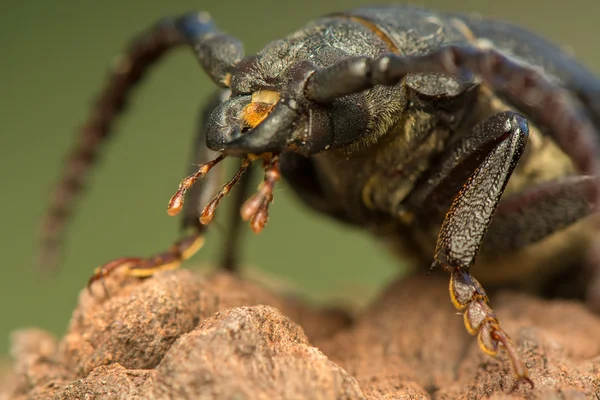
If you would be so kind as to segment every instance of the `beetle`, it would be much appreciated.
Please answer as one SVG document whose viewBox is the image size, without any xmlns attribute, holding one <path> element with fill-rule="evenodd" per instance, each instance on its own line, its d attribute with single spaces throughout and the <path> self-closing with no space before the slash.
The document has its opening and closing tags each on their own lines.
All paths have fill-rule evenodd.
<svg viewBox="0 0 600 400">
<path fill-rule="evenodd" d="M 344 223 L 364 228 L 422 267 L 440 268 L 450 275 L 449 293 L 454 306 L 463 313 L 467 332 L 477 336 L 481 350 L 495 356 L 504 347 L 511 361 L 517 382 L 533 383 L 513 343 L 491 308 L 482 284 L 470 273 L 476 259 L 481 282 L 492 286 L 537 282 L 536 291 L 556 294 L 559 286 L 575 287 L 579 296 L 584 289 L 575 283 L 564 284 L 566 277 L 580 275 L 583 247 L 592 243 L 594 214 L 598 195 L 597 129 L 600 125 L 600 81 L 560 48 L 531 33 L 505 22 L 408 6 L 381 6 L 331 14 L 311 22 L 285 38 L 272 42 L 256 55 L 246 56 L 241 41 L 218 30 L 208 14 L 201 12 L 165 19 L 135 39 L 118 61 L 68 161 L 42 229 L 42 264 L 49 265 L 55 260 L 72 205 L 116 117 L 123 109 L 132 88 L 155 62 L 174 47 L 189 46 L 205 72 L 220 89 L 205 108 L 194 146 L 193 168 L 168 203 L 168 214 L 175 215 L 183 210 L 184 199 L 196 203 L 183 211 L 183 227 L 191 232 L 158 256 L 118 258 L 98 268 L 87 286 L 119 267 L 140 278 L 177 266 L 202 248 L 205 232 L 221 199 L 239 184 L 234 201 L 242 216 L 231 221 L 223 267 L 236 270 L 240 220 L 248 221 L 256 233 L 266 226 L 274 187 L 282 177 L 310 208 Z M 241 166 L 232 179 L 219 188 L 218 173 L 207 174 L 227 158 L 238 158 Z M 265 176 L 257 191 L 247 199 L 252 165 L 259 162 Z"/>
</svg>

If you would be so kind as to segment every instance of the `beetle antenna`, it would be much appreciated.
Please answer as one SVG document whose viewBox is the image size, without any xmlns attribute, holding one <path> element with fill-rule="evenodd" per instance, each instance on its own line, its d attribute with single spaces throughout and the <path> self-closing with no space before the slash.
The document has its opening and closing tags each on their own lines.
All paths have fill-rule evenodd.
<svg viewBox="0 0 600 400">
<path fill-rule="evenodd" d="M 108 82 L 98 98 L 90 117 L 79 130 L 80 141 L 72 152 L 66 163 L 64 175 L 55 189 L 52 202 L 42 223 L 40 234 L 40 248 L 37 263 L 38 268 L 45 270 L 56 268 L 59 261 L 61 243 L 65 228 L 71 214 L 76 199 L 83 189 L 85 179 L 96 160 L 101 146 L 110 135 L 115 119 L 125 107 L 133 88 L 141 79 L 153 64 L 170 50 L 186 43 L 186 39 L 178 30 L 175 24 L 169 21 L 159 24 L 135 40 L 119 59 L 112 71 Z"/>
<path fill-rule="evenodd" d="M 207 13 L 190 13 L 176 18 L 166 18 L 134 40 L 117 61 L 111 72 L 108 82 L 101 93 L 89 118 L 80 130 L 80 141 L 69 157 L 63 177 L 56 187 L 51 206 L 43 222 L 40 236 L 41 246 L 38 263 L 40 268 L 49 269 L 57 266 L 63 234 L 77 196 L 81 193 L 86 177 L 96 160 L 101 146 L 110 135 L 115 121 L 127 104 L 133 89 L 150 69 L 155 64 L 170 50 L 183 45 L 191 46 L 202 66 L 214 82 L 223 87 L 229 87 L 231 79 L 230 69 L 242 59 L 244 53 L 242 44 L 238 39 L 222 33 L 217 29 Z"/>
</svg>

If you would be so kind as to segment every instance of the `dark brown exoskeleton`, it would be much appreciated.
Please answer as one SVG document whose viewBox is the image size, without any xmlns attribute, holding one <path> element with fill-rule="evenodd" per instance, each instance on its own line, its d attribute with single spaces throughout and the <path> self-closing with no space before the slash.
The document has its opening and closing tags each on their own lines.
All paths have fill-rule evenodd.
<svg viewBox="0 0 600 400">
<path fill-rule="evenodd" d="M 255 56 L 244 56 L 241 42 L 217 30 L 206 13 L 197 13 L 163 21 L 137 39 L 123 55 L 81 133 L 81 141 L 72 154 L 43 230 L 43 263 L 49 264 L 56 254 L 63 226 L 87 171 L 132 88 L 149 66 L 169 49 L 186 44 L 192 47 L 204 70 L 222 90 L 204 112 L 193 161 L 200 168 L 184 179 L 167 207 L 172 216 L 182 210 L 185 195 L 193 204 L 183 212 L 184 227 L 192 232 L 163 253 L 149 258 L 130 257 L 118 259 L 99 267 L 90 284 L 119 267 L 140 278 L 177 265 L 200 249 L 205 231 L 221 199 L 239 182 L 235 205 L 257 233 L 267 224 L 274 186 L 282 175 L 302 200 L 313 209 L 347 223 L 363 227 L 426 266 L 440 267 L 450 274 L 450 296 L 456 308 L 463 311 L 467 330 L 478 337 L 481 350 L 494 356 L 503 347 L 510 356 L 518 382 L 531 382 L 527 369 L 490 306 L 481 284 L 470 273 L 477 256 L 478 277 L 487 285 L 535 282 L 538 290 L 548 293 L 562 287 L 583 288 L 564 279 L 577 276 L 584 248 L 592 238 L 592 215 L 597 196 L 597 129 L 600 124 L 600 82 L 574 60 L 541 38 L 506 23 L 403 6 L 361 9 L 322 17 L 283 39 L 272 42 Z M 239 157 L 241 165 L 234 177 L 219 189 L 215 174 L 191 186 L 227 157 Z M 240 218 L 232 223 L 223 267 L 235 270 Z M 245 202 L 252 163 L 260 163 L 266 175 L 257 192 Z"/>
</svg>

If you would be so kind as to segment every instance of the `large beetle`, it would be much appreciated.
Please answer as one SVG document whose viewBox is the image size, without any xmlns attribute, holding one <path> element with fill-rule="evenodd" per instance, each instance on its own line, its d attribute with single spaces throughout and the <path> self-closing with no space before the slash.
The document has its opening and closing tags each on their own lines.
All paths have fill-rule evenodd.
<svg viewBox="0 0 600 400">
<path fill-rule="evenodd" d="M 201 248 L 205 231 L 219 202 L 239 182 L 235 198 L 242 217 L 257 233 L 265 227 L 275 184 L 282 175 L 305 203 L 319 212 L 367 230 L 427 267 L 440 267 L 450 274 L 450 296 L 456 308 L 463 311 L 466 330 L 477 336 L 482 351 L 495 356 L 501 347 L 508 351 L 518 382 L 531 382 L 528 371 L 490 307 L 482 286 L 470 273 L 477 257 L 476 273 L 485 286 L 535 282 L 537 291 L 559 295 L 557 287 L 569 287 L 577 296 L 582 294 L 583 249 L 590 244 L 594 227 L 590 222 L 597 200 L 597 129 L 600 124 L 600 81 L 566 53 L 536 35 L 504 22 L 404 6 L 366 8 L 329 15 L 311 22 L 285 38 L 272 42 L 256 55 L 245 57 L 241 41 L 217 30 L 207 13 L 193 13 L 160 22 L 133 42 L 119 60 L 87 123 L 81 129 L 81 140 L 73 152 L 43 228 L 42 264 L 53 263 L 72 202 L 134 85 L 154 62 L 171 49 L 185 44 L 192 48 L 203 69 L 221 89 L 203 112 L 193 163 L 201 166 L 183 181 L 167 207 L 172 216 L 182 211 L 184 198 L 193 203 L 183 213 L 184 227 L 192 232 L 165 252 L 149 258 L 119 258 L 98 268 L 90 284 L 119 267 L 140 278 L 178 265 Z M 227 157 L 239 157 L 241 165 L 234 177 L 219 189 L 216 173 L 191 186 Z M 239 217 L 232 222 L 223 267 L 235 270 Z M 245 202 L 252 163 L 259 163 L 266 174 L 257 192 Z"/>
</svg>

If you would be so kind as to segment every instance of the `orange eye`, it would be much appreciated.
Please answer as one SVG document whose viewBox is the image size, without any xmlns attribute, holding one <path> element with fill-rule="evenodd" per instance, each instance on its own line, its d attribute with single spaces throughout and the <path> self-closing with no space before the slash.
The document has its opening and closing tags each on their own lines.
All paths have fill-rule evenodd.
<svg viewBox="0 0 600 400">
<path fill-rule="evenodd" d="M 270 90 L 256 91 L 252 96 L 252 102 L 245 107 L 242 112 L 242 119 L 244 124 L 250 128 L 254 128 L 260 124 L 269 114 L 280 98 L 280 93 Z"/>
</svg>

